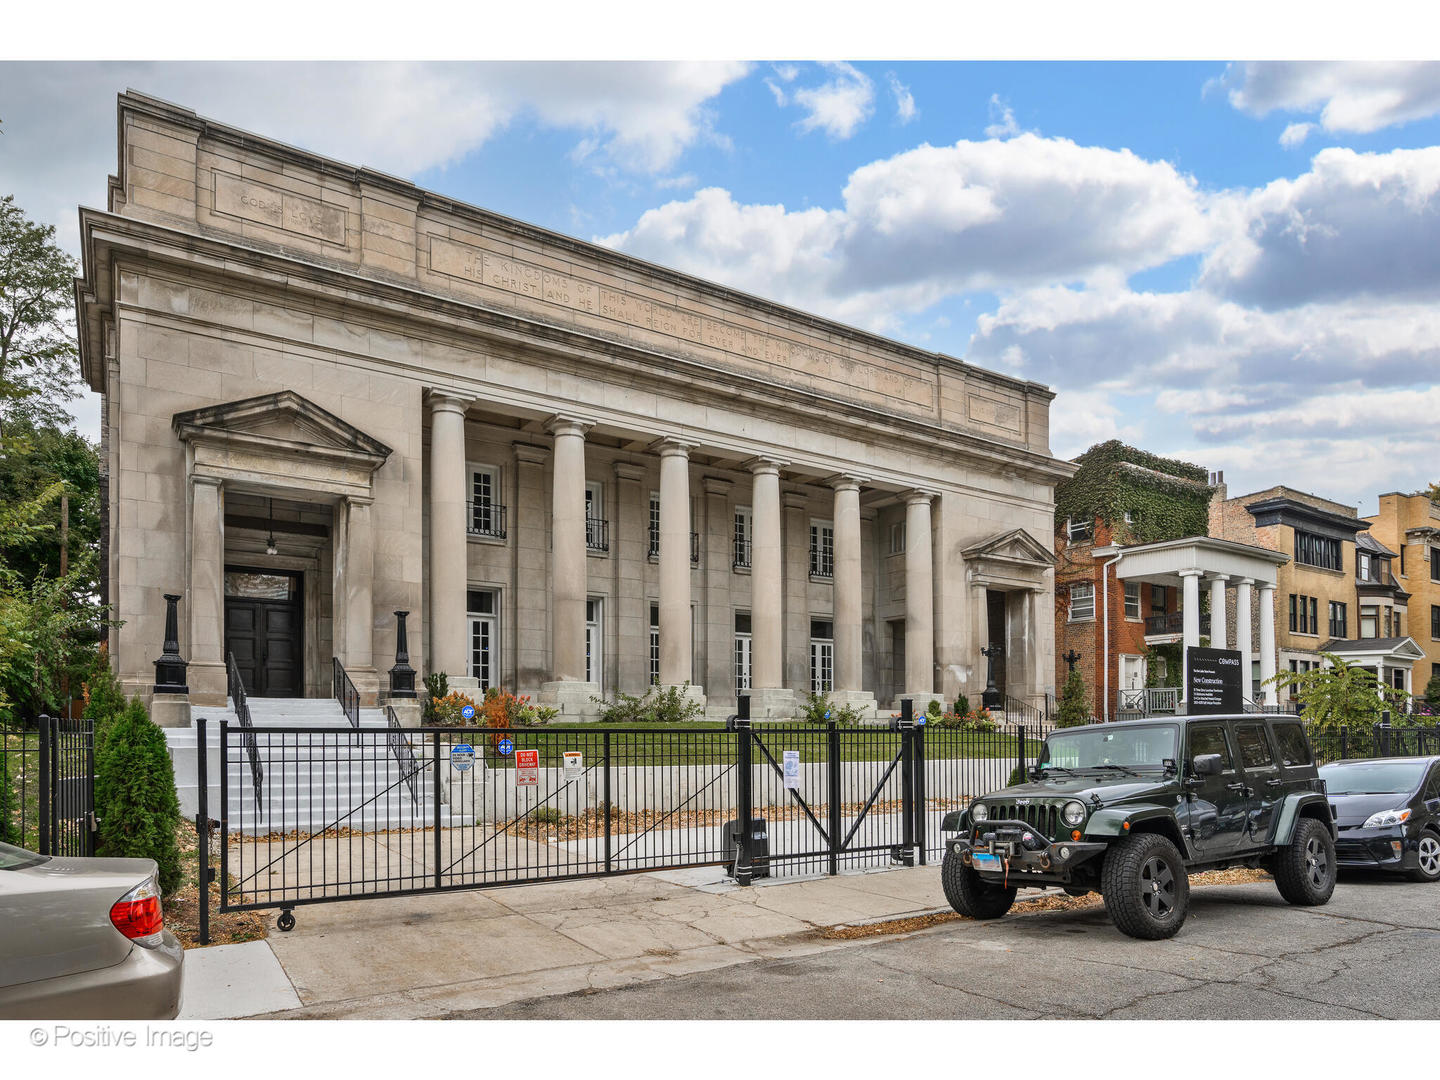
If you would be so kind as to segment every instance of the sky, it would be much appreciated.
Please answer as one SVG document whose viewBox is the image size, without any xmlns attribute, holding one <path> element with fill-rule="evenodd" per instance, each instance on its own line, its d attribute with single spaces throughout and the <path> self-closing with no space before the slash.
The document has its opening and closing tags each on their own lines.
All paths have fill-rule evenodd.
<svg viewBox="0 0 1440 1080">
<path fill-rule="evenodd" d="M 115 93 L 131 87 L 287 143 L 405 177 L 442 194 L 977 364 L 1053 386 L 1052 452 L 1068 458 L 1109 437 L 1224 472 L 1232 495 L 1282 483 L 1374 511 L 1378 492 L 1418 489 L 1437 479 L 1440 351 L 1440 62 L 720 61 L 625 62 L 0 62 L 0 187 L 77 251 L 77 206 L 103 206 L 106 177 L 115 170 Z M 80 430 L 97 435 L 99 410 L 92 395 L 75 407 Z"/>
</svg>

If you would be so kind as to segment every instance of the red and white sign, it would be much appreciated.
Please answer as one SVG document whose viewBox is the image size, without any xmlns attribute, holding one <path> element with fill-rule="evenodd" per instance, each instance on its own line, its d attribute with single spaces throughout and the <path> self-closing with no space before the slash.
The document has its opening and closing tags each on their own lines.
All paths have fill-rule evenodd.
<svg viewBox="0 0 1440 1080">
<path fill-rule="evenodd" d="M 514 755 L 515 759 L 515 786 L 539 786 L 539 753 L 538 749 L 525 750 L 516 748 Z"/>
</svg>

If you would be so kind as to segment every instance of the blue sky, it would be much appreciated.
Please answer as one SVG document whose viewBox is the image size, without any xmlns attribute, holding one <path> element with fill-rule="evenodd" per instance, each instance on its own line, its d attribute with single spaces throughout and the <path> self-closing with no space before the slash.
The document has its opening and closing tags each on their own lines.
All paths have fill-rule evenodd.
<svg viewBox="0 0 1440 1080">
<path fill-rule="evenodd" d="M 318 152 L 406 176 L 444 194 L 1055 387 L 1053 450 L 1067 457 L 1112 436 L 1226 472 L 1233 493 L 1283 482 L 1372 510 L 1379 490 L 1412 490 L 1436 479 L 1434 422 L 1440 403 L 1440 65 L 1102 62 L 749 63 L 260 64 L 136 63 L 0 64 L 0 185 L 74 247 L 76 205 L 100 205 L 114 156 L 114 93 L 129 86 Z M 83 429 L 94 430 L 93 401 L 76 412 Z"/>
</svg>

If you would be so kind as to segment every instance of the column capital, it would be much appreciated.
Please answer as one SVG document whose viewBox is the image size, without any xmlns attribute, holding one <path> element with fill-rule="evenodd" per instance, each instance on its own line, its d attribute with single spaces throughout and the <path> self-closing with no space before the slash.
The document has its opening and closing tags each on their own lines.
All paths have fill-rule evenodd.
<svg viewBox="0 0 1440 1080">
<path fill-rule="evenodd" d="M 790 464 L 788 461 L 763 455 L 759 455 L 745 461 L 742 466 L 754 475 L 769 474 L 777 475 Z"/>
<path fill-rule="evenodd" d="M 870 478 L 856 474 L 840 473 L 827 478 L 824 482 L 835 491 L 852 490 L 858 490 L 870 482 Z"/>
<path fill-rule="evenodd" d="M 199 485 L 210 486 L 218 488 L 223 487 L 223 480 L 219 477 L 204 474 L 192 473 L 190 477 L 192 483 Z"/>
<path fill-rule="evenodd" d="M 784 508 L 789 509 L 804 509 L 808 508 L 809 502 L 809 497 L 804 491 L 784 491 L 781 497 L 781 501 Z"/>
<path fill-rule="evenodd" d="M 549 448 L 528 443 L 520 442 L 514 442 L 512 447 L 518 462 L 526 464 L 542 465 L 547 461 L 551 452 Z"/>
<path fill-rule="evenodd" d="M 347 505 L 354 507 L 369 507 L 373 505 L 375 501 L 373 495 L 348 495 L 343 497 Z"/>
<path fill-rule="evenodd" d="M 1258 581 L 1255 586 L 1262 592 L 1274 592 L 1276 588 L 1276 583 L 1272 582 Z"/>
<path fill-rule="evenodd" d="M 593 427 L 595 422 L 590 419 L 567 414 L 556 414 L 545 421 L 544 429 L 553 436 L 574 435 L 582 437 Z"/>
<path fill-rule="evenodd" d="M 1177 571 L 1177 576 L 1184 578 L 1203 578 L 1206 572 L 1197 568 L 1186 568 Z"/>
<path fill-rule="evenodd" d="M 924 489 L 914 488 L 902 493 L 902 499 L 907 506 L 922 503 L 928 505 L 938 496 L 936 492 Z"/>
<path fill-rule="evenodd" d="M 431 387 L 426 392 L 432 413 L 448 412 L 460 414 L 462 417 L 474 399 L 460 394 L 454 391 Z"/>
<path fill-rule="evenodd" d="M 1255 579 L 1248 577 L 1238 577 L 1234 583 L 1238 586 L 1253 586 L 1255 583 Z"/>
<path fill-rule="evenodd" d="M 658 453 L 660 457 L 682 456 L 688 459 L 690 452 L 700 445 L 697 441 L 683 439 L 679 436 L 667 435 L 659 438 L 652 442 L 649 448 L 651 452 Z"/>
<path fill-rule="evenodd" d="M 621 461 L 615 461 L 612 466 L 616 480 L 623 481 L 638 482 L 644 478 L 645 474 L 644 467 L 633 463 Z"/>
</svg>

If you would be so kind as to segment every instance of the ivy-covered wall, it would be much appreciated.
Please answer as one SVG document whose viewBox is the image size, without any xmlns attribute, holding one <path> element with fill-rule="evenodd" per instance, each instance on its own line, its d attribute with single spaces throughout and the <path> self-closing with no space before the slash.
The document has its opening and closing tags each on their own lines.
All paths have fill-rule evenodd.
<svg viewBox="0 0 1440 1080">
<path fill-rule="evenodd" d="M 1074 460 L 1080 466 L 1075 475 L 1056 486 L 1056 531 L 1062 534 L 1066 519 L 1098 519 L 1109 524 L 1115 544 L 1138 544 L 1207 534 L 1208 504 L 1213 491 L 1204 467 L 1151 454 L 1113 439 L 1090 448 Z M 1128 511 L 1132 521 L 1124 521 Z"/>
</svg>

